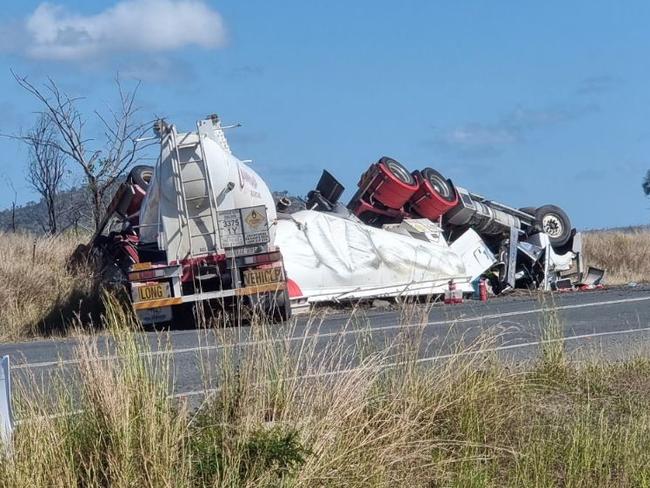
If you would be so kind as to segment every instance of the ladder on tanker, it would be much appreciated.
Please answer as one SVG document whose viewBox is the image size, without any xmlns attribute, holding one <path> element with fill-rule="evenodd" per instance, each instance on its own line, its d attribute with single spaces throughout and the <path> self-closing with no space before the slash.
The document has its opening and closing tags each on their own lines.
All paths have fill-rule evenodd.
<svg viewBox="0 0 650 488">
<path fill-rule="evenodd" d="M 218 223 L 218 213 L 213 185 L 207 165 L 205 151 L 200 131 L 184 134 L 180 138 L 174 126 L 170 132 L 172 173 L 176 190 L 181 235 L 187 232 L 188 249 L 186 253 L 179 256 L 177 250 L 177 261 L 185 259 L 218 252 L 220 245 Z"/>
</svg>

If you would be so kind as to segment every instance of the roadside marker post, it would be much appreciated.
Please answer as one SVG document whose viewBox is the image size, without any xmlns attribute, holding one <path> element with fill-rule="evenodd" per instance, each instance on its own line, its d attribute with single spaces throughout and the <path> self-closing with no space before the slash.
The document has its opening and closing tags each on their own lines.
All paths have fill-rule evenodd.
<svg viewBox="0 0 650 488">
<path fill-rule="evenodd" d="M 9 356 L 5 355 L 2 359 L 0 365 L 0 439 L 6 449 L 10 449 L 13 432 L 13 417 L 11 405 L 11 387 L 10 364 Z"/>
</svg>

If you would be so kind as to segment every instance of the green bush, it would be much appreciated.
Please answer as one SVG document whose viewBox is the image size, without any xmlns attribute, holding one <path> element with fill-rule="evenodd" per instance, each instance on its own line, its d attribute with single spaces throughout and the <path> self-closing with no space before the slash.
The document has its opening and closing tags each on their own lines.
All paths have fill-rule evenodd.
<svg viewBox="0 0 650 488">
<path fill-rule="evenodd" d="M 237 486 L 244 486 L 251 481 L 264 480 L 274 486 L 291 476 L 301 466 L 305 463 L 305 459 L 311 452 L 300 443 L 298 430 L 280 426 L 260 427 L 246 434 L 237 433 L 235 429 L 228 429 L 226 433 L 224 428 L 214 423 L 210 416 L 200 416 L 191 430 L 189 448 L 193 463 L 194 485 L 199 486 L 209 486 L 234 480 L 225 478 L 238 471 L 239 477 L 236 481 Z"/>
</svg>

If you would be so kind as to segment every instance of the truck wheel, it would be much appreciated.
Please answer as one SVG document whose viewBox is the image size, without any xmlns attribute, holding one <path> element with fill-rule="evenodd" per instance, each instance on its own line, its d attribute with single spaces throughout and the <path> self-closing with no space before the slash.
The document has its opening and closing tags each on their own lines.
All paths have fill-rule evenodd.
<svg viewBox="0 0 650 488">
<path fill-rule="evenodd" d="M 142 165 L 137 166 L 133 167 L 127 179 L 131 181 L 134 184 L 139 186 L 146 191 L 153 176 L 154 169 L 152 166 Z"/>
<path fill-rule="evenodd" d="M 83 244 L 79 244 L 72 254 L 68 259 L 66 265 L 66 269 L 70 272 L 75 272 L 80 270 L 87 266 L 90 258 L 90 249 L 87 245 Z"/>
<path fill-rule="evenodd" d="M 380 159 L 379 163 L 383 165 L 386 169 L 389 172 L 397 179 L 408 185 L 415 185 L 416 183 L 415 179 L 411 173 L 399 162 L 391 158 L 388 157 L 384 157 Z"/>
<path fill-rule="evenodd" d="M 262 320 L 266 323 L 275 323 L 289 320 L 291 316 L 291 305 L 287 290 L 262 294 L 258 296 L 250 295 L 246 301 L 246 306 L 242 307 L 242 310 L 248 310 L 252 316 Z"/>
<path fill-rule="evenodd" d="M 439 172 L 429 167 L 423 169 L 420 173 L 423 179 L 428 181 L 433 189 L 436 191 L 441 198 L 449 202 L 454 202 L 456 198 L 455 190 L 451 185 L 448 180 L 443 177 Z"/>
<path fill-rule="evenodd" d="M 287 321 L 291 318 L 292 314 L 290 299 L 286 288 L 283 292 L 276 297 L 276 318 L 282 321 Z"/>
<path fill-rule="evenodd" d="M 536 209 L 535 213 L 536 223 L 549 237 L 550 243 L 554 248 L 562 246 L 567 243 L 571 236 L 571 223 L 569 217 L 561 208 L 554 205 L 545 205 Z"/>
</svg>

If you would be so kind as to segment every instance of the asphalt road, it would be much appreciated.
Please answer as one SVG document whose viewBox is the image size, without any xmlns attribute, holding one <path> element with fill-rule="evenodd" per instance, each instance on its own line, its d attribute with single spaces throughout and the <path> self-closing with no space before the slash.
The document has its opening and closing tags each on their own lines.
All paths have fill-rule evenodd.
<svg viewBox="0 0 650 488">
<path fill-rule="evenodd" d="M 312 347 L 317 352 L 333 347 L 352 349 L 370 341 L 374 346 L 391 344 L 399 337 L 418 337 L 419 360 L 426 362 L 444 359 L 453 354 L 467 354 L 467 348 L 487 333 L 498 336 L 490 341 L 490 348 L 511 359 L 518 360 L 534 358 L 548 337 L 544 332 L 550 309 L 557 315 L 567 351 L 578 359 L 592 356 L 617 359 L 650 352 L 650 286 L 547 295 L 542 298 L 533 295 L 498 298 L 485 303 L 470 301 L 456 305 L 415 306 L 408 311 L 380 310 L 374 309 L 332 312 L 297 318 L 293 323 L 274 326 L 271 336 L 260 337 L 258 329 L 243 327 L 220 330 L 181 330 L 143 333 L 139 338 L 148 350 L 145 354 L 154 358 L 172 358 L 174 374 L 173 391 L 174 396 L 200 397 L 207 388 L 215 387 L 209 370 L 222 359 L 225 352 L 235 350 L 242 355 L 247 348 L 259 348 L 261 341 L 296 350 Z M 10 355 L 14 380 L 23 381 L 27 376 L 46 386 L 53 377 L 63 377 L 73 381 L 77 364 L 74 353 L 84 339 L 71 338 L 0 344 L 0 355 Z M 100 354 L 108 361 L 116 359 L 115 347 L 106 336 L 100 336 L 98 343 Z M 318 368 L 323 373 L 354 367 L 356 359 L 351 355 L 349 361 Z"/>
</svg>

